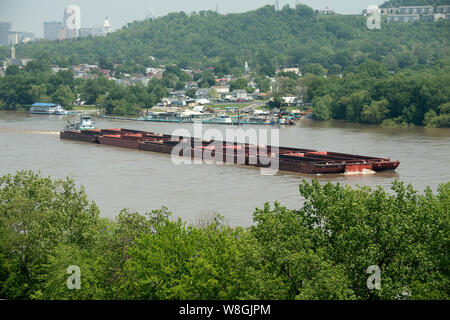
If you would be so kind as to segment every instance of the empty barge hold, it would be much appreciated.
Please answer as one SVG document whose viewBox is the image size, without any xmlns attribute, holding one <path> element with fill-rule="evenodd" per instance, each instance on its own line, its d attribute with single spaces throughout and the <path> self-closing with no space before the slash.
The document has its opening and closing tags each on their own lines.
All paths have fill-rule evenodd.
<svg viewBox="0 0 450 320">
<path fill-rule="evenodd" d="M 174 153 L 183 157 L 198 158 L 205 160 L 214 160 L 218 162 L 230 163 L 263 167 L 271 167 L 270 159 L 278 159 L 278 170 L 310 174 L 321 174 L 358 173 L 368 171 L 378 172 L 396 170 L 400 163 L 389 159 L 331 152 L 321 152 L 314 150 L 283 147 L 261 146 L 233 142 L 213 141 L 204 141 L 188 137 L 175 136 L 150 132 L 125 129 L 110 129 L 70 130 L 66 129 L 60 132 L 60 138 L 85 142 L 103 144 L 118 147 L 169 154 Z"/>
</svg>

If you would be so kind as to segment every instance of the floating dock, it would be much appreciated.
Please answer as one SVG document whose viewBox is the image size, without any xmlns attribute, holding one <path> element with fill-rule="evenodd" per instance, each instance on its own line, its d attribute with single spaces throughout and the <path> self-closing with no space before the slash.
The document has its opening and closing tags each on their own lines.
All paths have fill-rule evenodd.
<svg viewBox="0 0 450 320">
<path fill-rule="evenodd" d="M 150 132 L 119 128 L 119 129 L 66 130 L 60 131 L 60 138 L 91 143 L 96 143 L 118 147 L 169 154 L 175 154 L 183 157 L 198 158 L 205 160 L 213 160 L 223 163 L 230 163 L 260 167 L 271 167 L 271 161 L 277 160 L 277 169 L 286 171 L 310 174 L 329 174 L 352 173 L 391 171 L 395 171 L 401 162 L 393 161 L 387 158 L 382 158 L 315 150 L 284 147 L 275 147 L 223 141 L 208 141 L 192 138 Z"/>
</svg>

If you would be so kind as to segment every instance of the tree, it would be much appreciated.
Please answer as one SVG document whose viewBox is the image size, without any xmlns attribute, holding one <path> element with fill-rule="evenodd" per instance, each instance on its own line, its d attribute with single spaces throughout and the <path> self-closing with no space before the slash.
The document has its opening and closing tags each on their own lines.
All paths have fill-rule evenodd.
<svg viewBox="0 0 450 320">
<path fill-rule="evenodd" d="M 248 86 L 249 80 L 245 78 L 239 78 L 231 82 L 230 83 L 230 91 L 238 90 L 242 90 L 247 88 Z"/>
<path fill-rule="evenodd" d="M 26 64 L 25 70 L 28 72 L 39 73 L 46 72 L 50 72 L 50 68 L 51 64 L 50 62 L 50 58 L 44 54 L 44 55 L 41 54 L 39 58 L 31 61 Z"/>
<path fill-rule="evenodd" d="M 208 88 L 214 85 L 215 85 L 215 79 L 216 79 L 213 72 L 210 70 L 205 70 L 204 72 L 203 70 L 201 81 L 199 82 L 199 86 L 202 88 Z"/>
<path fill-rule="evenodd" d="M 426 113 L 424 123 L 427 127 L 447 128 L 450 127 L 450 103 L 446 103 L 439 106 L 439 116 L 435 110 L 430 110 L 430 111 Z"/>
<path fill-rule="evenodd" d="M 14 65 L 11 65 L 6 68 L 5 76 L 6 75 L 16 75 L 20 73 L 20 70 L 18 66 Z"/>
<path fill-rule="evenodd" d="M 322 65 L 321 65 L 317 63 L 313 64 L 307 64 L 303 67 L 303 71 L 306 75 L 306 73 L 310 73 L 319 76 L 321 76 L 325 74 L 325 70 Z"/>
<path fill-rule="evenodd" d="M 387 69 L 384 65 L 373 60 L 367 60 L 367 61 L 361 64 L 358 68 L 359 73 L 362 74 L 366 75 L 370 77 L 380 78 L 381 77 L 385 77 L 387 74 Z"/>
<path fill-rule="evenodd" d="M 214 101 L 218 100 L 221 96 L 220 93 L 212 89 L 209 90 L 207 95 L 210 100 Z"/>
<path fill-rule="evenodd" d="M 254 213 L 255 225 L 250 229 L 254 237 L 253 246 L 264 248 L 259 255 L 253 255 L 250 261 L 248 277 L 254 279 L 253 288 L 269 299 L 272 295 L 287 299 L 403 299 L 447 299 L 448 293 L 445 289 L 449 282 L 446 266 L 448 258 L 444 253 L 449 241 L 441 230 L 449 230 L 449 216 L 447 212 L 450 196 L 450 183 L 441 185 L 437 195 L 433 195 L 430 189 L 425 190 L 425 195 L 420 195 L 410 186 L 406 187 L 397 181 L 392 184 L 392 194 L 379 187 L 375 189 L 367 187 L 353 188 L 329 183 L 322 185 L 315 179 L 311 184 L 304 180 L 300 187 L 300 193 L 305 199 L 304 207 L 299 210 L 290 210 L 276 203 L 273 209 L 268 205 Z M 379 266 L 381 273 L 381 290 L 371 290 L 366 286 L 368 266 Z"/>
<path fill-rule="evenodd" d="M 54 102 L 70 110 L 71 109 L 73 108 L 73 103 L 75 99 L 75 97 L 72 91 L 69 86 L 62 85 L 61 84 L 53 95 L 52 98 Z"/>
<path fill-rule="evenodd" d="M 270 79 L 266 76 L 257 76 L 255 82 L 256 82 L 256 86 L 259 88 L 261 92 L 268 92 L 270 89 Z"/>
<path fill-rule="evenodd" d="M 331 118 L 331 109 L 332 99 L 329 95 L 325 95 L 327 96 L 315 98 L 313 101 L 313 115 L 315 119 L 322 120 L 330 120 Z"/>
<path fill-rule="evenodd" d="M 361 119 L 361 113 L 363 109 L 364 104 L 369 103 L 370 99 L 369 95 L 368 97 L 368 92 L 364 90 L 363 90 L 352 93 L 348 98 L 348 103 L 346 106 L 346 118 L 348 121 L 357 122 Z"/>
<path fill-rule="evenodd" d="M 95 105 L 98 106 L 104 106 L 106 101 L 106 96 L 104 95 L 100 95 L 100 97 L 99 95 L 95 101 Z"/>
<path fill-rule="evenodd" d="M 268 106 L 273 109 L 278 109 L 282 108 L 283 104 L 283 99 L 279 96 L 277 95 L 273 97 L 273 99 L 268 102 Z"/>
<path fill-rule="evenodd" d="M 31 91 L 30 95 L 31 95 L 34 102 L 44 102 L 43 99 L 45 99 L 47 89 L 46 91 L 46 89 L 45 85 L 31 85 L 31 87 L 30 91 Z"/>
<path fill-rule="evenodd" d="M 77 190 L 73 181 L 69 179 L 53 181 L 49 178 L 42 177 L 37 173 L 22 171 L 14 175 L 5 175 L 0 178 L 0 289 L 0 297 L 10 299 L 28 299 L 40 289 L 42 265 L 48 262 L 48 257 L 54 253 L 58 245 L 72 245 L 82 249 L 87 249 L 91 247 L 98 233 L 96 226 L 99 220 L 99 210 L 95 204 L 88 201 L 83 189 Z"/>
<path fill-rule="evenodd" d="M 148 86 L 148 92 L 150 93 L 152 101 L 153 101 L 153 105 L 157 104 L 163 97 L 167 96 L 169 92 L 168 91 L 163 85 L 160 80 L 156 79 L 152 79 L 149 83 Z"/>
<path fill-rule="evenodd" d="M 114 70 L 114 66 L 111 60 L 108 58 L 104 56 L 101 56 L 99 59 L 98 65 L 101 69 L 105 69 L 113 71 Z"/>
<path fill-rule="evenodd" d="M 173 221 L 166 220 L 154 226 L 156 232 L 140 237 L 129 251 L 130 258 L 126 262 L 125 270 L 128 277 L 126 284 L 129 298 L 138 299 L 236 299 L 239 292 L 238 287 L 238 265 L 239 239 L 244 231 L 240 228 L 232 229 L 223 225 L 221 217 L 216 217 L 204 227 L 187 226 L 179 220 Z"/>
<path fill-rule="evenodd" d="M 306 5 L 302 4 L 297 4 L 295 8 L 298 15 L 302 17 L 314 17 L 315 15 L 315 11 L 310 7 Z"/>
<path fill-rule="evenodd" d="M 203 218 L 195 225 L 188 225 L 179 219 L 172 219 L 166 207 L 144 214 L 122 210 L 115 220 L 100 219 L 98 207 L 88 200 L 83 190 L 77 190 L 73 180 L 50 180 L 30 171 L 0 177 L 0 299 L 138 299 L 251 300 L 293 299 L 350 300 L 449 299 L 448 255 L 450 224 L 450 183 L 440 185 L 435 195 L 430 188 L 419 194 L 411 185 L 407 186 L 398 181 L 393 182 L 391 189 L 343 186 L 338 184 L 303 181 L 298 188 L 304 200 L 301 209 L 292 210 L 275 203 L 273 207 L 268 204 L 254 212 L 254 224 L 247 229 L 226 226 L 221 215 L 213 214 Z M 81 290 L 67 290 L 68 266 L 80 267 Z M 381 271 L 380 289 L 373 290 L 367 286 L 369 266 Z"/>
<path fill-rule="evenodd" d="M 374 101 L 369 105 L 365 105 L 363 108 L 361 115 L 361 121 L 364 122 L 372 124 L 380 124 L 386 117 L 389 113 L 390 112 L 388 108 L 389 104 L 389 103 L 386 99 L 379 101 Z"/>
<path fill-rule="evenodd" d="M 281 95 L 281 96 L 285 96 L 289 94 L 293 94 L 296 93 L 297 86 L 297 82 L 293 79 L 289 77 L 284 77 L 284 76 L 276 79 L 277 91 L 277 93 Z"/>
<path fill-rule="evenodd" d="M 99 96 L 106 95 L 114 85 L 114 82 L 108 80 L 104 77 L 99 77 L 95 79 L 89 79 L 84 82 L 81 87 L 81 98 L 86 101 L 89 105 L 95 104 L 96 100 Z"/>
<path fill-rule="evenodd" d="M 196 92 L 198 91 L 194 88 L 189 88 L 191 89 L 186 90 L 185 94 L 187 97 L 194 98 L 196 97 Z"/>
<path fill-rule="evenodd" d="M 338 75 L 340 74 L 342 70 L 342 66 L 338 64 L 334 64 L 329 68 L 328 73 L 328 74 L 333 75 Z"/>
</svg>

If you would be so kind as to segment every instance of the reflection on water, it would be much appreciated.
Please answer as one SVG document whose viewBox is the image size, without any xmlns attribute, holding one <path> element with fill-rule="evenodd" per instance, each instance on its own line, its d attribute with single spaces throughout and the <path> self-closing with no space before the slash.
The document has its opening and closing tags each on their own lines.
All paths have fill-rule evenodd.
<svg viewBox="0 0 450 320">
<path fill-rule="evenodd" d="M 90 198 L 98 204 L 104 216 L 115 217 L 123 207 L 144 212 L 166 205 L 176 215 L 190 222 L 195 222 L 199 215 L 211 212 L 221 213 L 231 225 L 247 226 L 252 223 L 252 214 L 255 208 L 276 200 L 290 208 L 298 208 L 303 204 L 297 188 L 302 179 L 310 180 L 315 178 L 324 183 L 329 182 L 356 185 L 382 186 L 389 189 L 393 180 L 398 179 L 410 183 L 422 192 L 429 185 L 435 190 L 440 183 L 450 181 L 450 129 L 402 128 L 385 128 L 334 121 L 321 122 L 304 119 L 296 126 L 280 128 L 280 145 L 384 157 L 402 161 L 397 172 L 350 175 L 324 175 L 316 176 L 281 172 L 274 176 L 262 176 L 259 169 L 232 165 L 174 165 L 168 155 L 138 151 L 72 141 L 60 141 L 58 133 L 68 120 L 74 122 L 74 117 L 31 115 L 24 113 L 0 112 L 0 174 L 11 173 L 21 169 L 38 170 L 57 179 L 71 175 L 80 184 L 84 185 Z M 123 127 L 166 133 L 170 133 L 181 127 L 193 131 L 193 124 L 157 123 L 96 119 L 97 125 L 104 128 Z M 217 128 L 223 131 L 236 127 L 204 125 L 203 129 Z M 250 126 L 242 129 L 278 128 Z"/>
</svg>

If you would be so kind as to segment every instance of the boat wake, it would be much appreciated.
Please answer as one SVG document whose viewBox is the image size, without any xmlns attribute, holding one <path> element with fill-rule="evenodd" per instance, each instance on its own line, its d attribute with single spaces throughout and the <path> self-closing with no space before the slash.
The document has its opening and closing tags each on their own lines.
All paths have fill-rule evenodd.
<svg viewBox="0 0 450 320">
<path fill-rule="evenodd" d="M 61 133 L 57 131 L 56 132 L 50 131 L 42 131 L 24 130 L 6 129 L 1 129 L 0 127 L 0 133 L 7 133 L 24 134 L 28 134 L 47 135 L 58 135 Z"/>
<path fill-rule="evenodd" d="M 372 170 L 367 169 L 363 169 L 362 171 L 349 172 L 345 172 L 345 175 L 364 175 L 375 174 L 376 172 Z"/>
</svg>

